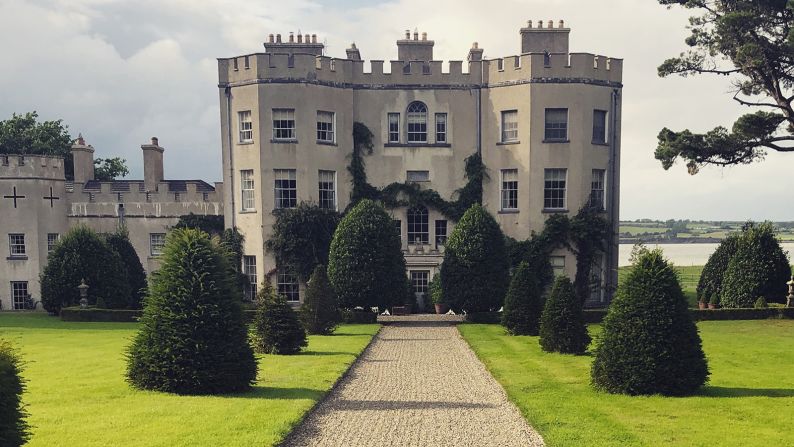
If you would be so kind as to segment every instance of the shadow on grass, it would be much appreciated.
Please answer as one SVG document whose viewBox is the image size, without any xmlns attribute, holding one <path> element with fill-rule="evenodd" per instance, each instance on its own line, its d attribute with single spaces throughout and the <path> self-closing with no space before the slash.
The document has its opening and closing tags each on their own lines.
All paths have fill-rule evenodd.
<svg viewBox="0 0 794 447">
<path fill-rule="evenodd" d="M 295 355 L 300 356 L 325 356 L 344 355 L 353 356 L 357 353 L 352 352 L 336 351 L 317 351 L 305 350 L 307 351 L 302 351 Z"/>
<path fill-rule="evenodd" d="M 367 336 L 371 337 L 375 334 L 369 333 L 334 333 L 326 336 L 329 337 L 340 337 L 359 336 Z"/>
<path fill-rule="evenodd" d="M 744 397 L 762 397 L 779 398 L 794 397 L 794 389 L 779 389 L 757 388 L 727 387 L 711 386 L 705 386 L 697 396 L 706 397 L 733 398 Z"/>
<path fill-rule="evenodd" d="M 272 399 L 295 400 L 301 400 L 305 399 L 317 401 L 325 394 L 325 391 L 306 388 L 285 388 L 261 386 L 254 386 L 252 390 L 248 392 L 239 394 L 230 394 L 219 396 L 232 399 Z"/>
</svg>

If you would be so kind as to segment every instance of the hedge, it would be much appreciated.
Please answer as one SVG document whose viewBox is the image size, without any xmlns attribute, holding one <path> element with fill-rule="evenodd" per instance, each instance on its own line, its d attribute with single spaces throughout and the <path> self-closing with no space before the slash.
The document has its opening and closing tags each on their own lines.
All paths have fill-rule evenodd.
<svg viewBox="0 0 794 447">
<path fill-rule="evenodd" d="M 77 307 L 61 308 L 60 317 L 62 321 L 79 322 L 137 322 L 142 315 L 143 310 L 116 309 L 108 309 L 92 308 L 84 309 Z"/>
</svg>

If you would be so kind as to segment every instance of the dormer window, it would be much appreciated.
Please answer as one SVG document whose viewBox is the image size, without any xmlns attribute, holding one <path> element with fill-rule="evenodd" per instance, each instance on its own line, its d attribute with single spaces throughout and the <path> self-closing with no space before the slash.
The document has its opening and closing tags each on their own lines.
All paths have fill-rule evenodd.
<svg viewBox="0 0 794 447">
<path fill-rule="evenodd" d="M 425 104 L 417 101 L 410 104 L 407 110 L 407 143 L 423 143 L 427 142 L 427 108 Z"/>
</svg>

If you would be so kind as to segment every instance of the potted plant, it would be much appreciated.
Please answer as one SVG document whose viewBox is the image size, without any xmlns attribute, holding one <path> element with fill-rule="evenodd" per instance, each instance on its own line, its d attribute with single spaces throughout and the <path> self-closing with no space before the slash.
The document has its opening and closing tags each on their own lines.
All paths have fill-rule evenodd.
<svg viewBox="0 0 794 447">
<path fill-rule="evenodd" d="M 716 309 L 718 308 L 719 300 L 719 294 L 715 293 L 713 293 L 708 303 L 708 309 Z"/>
<path fill-rule="evenodd" d="M 709 300 L 708 295 L 704 295 L 702 296 L 698 296 L 697 300 L 699 309 L 702 310 L 706 309 Z"/>
<path fill-rule="evenodd" d="M 443 296 L 440 279 L 440 274 L 436 274 L 429 284 L 430 299 L 433 303 L 435 308 L 436 314 L 445 314 L 449 309 L 447 305 L 444 301 Z"/>
</svg>

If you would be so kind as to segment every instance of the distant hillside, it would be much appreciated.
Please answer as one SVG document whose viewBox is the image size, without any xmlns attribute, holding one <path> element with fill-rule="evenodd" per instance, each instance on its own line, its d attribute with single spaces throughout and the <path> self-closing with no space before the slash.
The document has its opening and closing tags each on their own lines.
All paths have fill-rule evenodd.
<svg viewBox="0 0 794 447">
<path fill-rule="evenodd" d="M 643 242 L 648 243 L 700 243 L 719 242 L 732 232 L 740 231 L 744 221 L 709 221 L 671 220 L 663 221 L 644 219 L 639 219 L 634 221 L 620 221 L 620 243 L 627 243 Z M 773 222 L 778 229 L 780 239 L 784 241 L 794 241 L 794 222 Z"/>
</svg>

